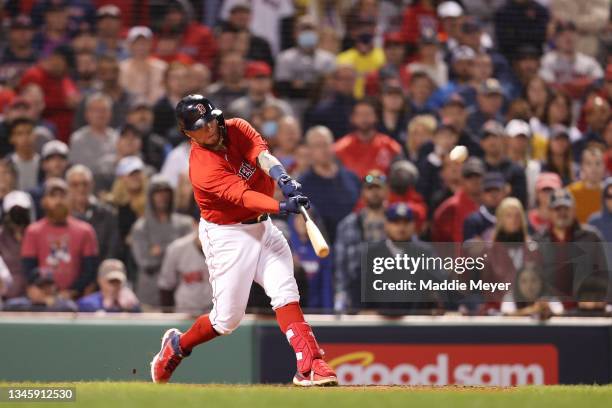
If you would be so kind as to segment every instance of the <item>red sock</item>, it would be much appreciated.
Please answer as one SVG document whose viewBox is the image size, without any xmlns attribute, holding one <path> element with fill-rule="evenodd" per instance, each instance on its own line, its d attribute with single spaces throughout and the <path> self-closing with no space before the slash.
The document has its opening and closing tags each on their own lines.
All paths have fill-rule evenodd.
<svg viewBox="0 0 612 408">
<path fill-rule="evenodd" d="M 286 333 L 288 326 L 293 323 L 305 321 L 303 314 L 298 302 L 293 302 L 279 308 L 275 310 L 276 314 L 277 321 L 279 325 L 282 332 Z"/>
<path fill-rule="evenodd" d="M 212 326 L 209 315 L 201 315 L 194 323 L 191 328 L 181 335 L 179 343 L 182 350 L 187 353 L 191 352 L 192 348 L 198 345 L 211 340 L 219 335 Z"/>
</svg>

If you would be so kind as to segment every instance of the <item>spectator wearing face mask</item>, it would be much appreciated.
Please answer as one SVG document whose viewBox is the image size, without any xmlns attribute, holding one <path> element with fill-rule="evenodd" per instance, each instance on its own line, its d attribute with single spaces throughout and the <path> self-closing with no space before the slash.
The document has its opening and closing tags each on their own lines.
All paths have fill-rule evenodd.
<svg viewBox="0 0 612 408">
<path fill-rule="evenodd" d="M 302 16 L 297 21 L 295 33 L 296 46 L 286 50 L 279 54 L 276 60 L 275 74 L 276 88 L 281 96 L 287 98 L 296 113 L 300 118 L 315 88 L 319 86 L 325 76 L 331 73 L 335 67 L 335 58 L 333 54 L 318 47 L 319 37 L 315 20 L 309 16 Z"/>
</svg>

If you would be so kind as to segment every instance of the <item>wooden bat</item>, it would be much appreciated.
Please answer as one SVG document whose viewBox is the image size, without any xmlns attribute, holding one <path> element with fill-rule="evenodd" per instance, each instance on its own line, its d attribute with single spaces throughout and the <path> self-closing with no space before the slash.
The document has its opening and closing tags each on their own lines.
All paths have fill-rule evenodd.
<svg viewBox="0 0 612 408">
<path fill-rule="evenodd" d="M 313 222 L 305 208 L 301 206 L 300 210 L 304 218 L 307 232 L 307 234 L 311 242 L 317 256 L 321 258 L 327 257 L 329 253 L 329 247 L 319 229 L 314 222 Z"/>
</svg>

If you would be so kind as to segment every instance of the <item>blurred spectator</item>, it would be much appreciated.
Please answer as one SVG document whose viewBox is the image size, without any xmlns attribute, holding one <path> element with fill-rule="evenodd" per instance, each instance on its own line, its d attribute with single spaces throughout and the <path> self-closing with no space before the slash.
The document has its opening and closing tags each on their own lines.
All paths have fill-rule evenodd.
<svg viewBox="0 0 612 408">
<path fill-rule="evenodd" d="M 20 82 L 21 88 L 31 83 L 37 84 L 40 88 L 44 90 L 45 100 L 45 109 L 43 113 L 44 118 L 54 124 L 57 128 L 57 137 L 62 141 L 67 142 L 70 133 L 74 110 L 80 100 L 79 94 L 75 84 L 68 75 L 69 68 L 73 65 L 73 54 L 70 48 L 66 46 L 58 46 L 46 57 L 44 58 L 36 65 L 27 70 L 23 75 Z"/>
<path fill-rule="evenodd" d="M 276 135 L 276 142 L 273 150 L 274 156 L 278 158 L 282 165 L 291 173 L 296 163 L 295 152 L 302 138 L 302 130 L 299 121 L 292 116 L 285 116 L 278 121 L 278 129 Z"/>
<path fill-rule="evenodd" d="M 97 283 L 100 290 L 78 299 L 77 304 L 80 312 L 140 312 L 140 308 L 138 299 L 132 291 L 126 284 L 127 279 L 125 266 L 119 259 L 106 259 L 100 264 L 97 274 Z"/>
<path fill-rule="evenodd" d="M 119 132 L 116 144 L 116 162 L 120 161 L 122 158 L 130 156 L 141 156 L 142 146 L 142 134 L 136 127 L 130 124 L 127 124 L 121 128 Z"/>
<path fill-rule="evenodd" d="M 161 136 L 174 146 L 181 142 L 185 137 L 178 131 L 177 126 L 175 110 L 176 105 L 182 97 L 186 95 L 188 82 L 187 84 L 188 67 L 182 63 L 174 62 L 169 65 L 166 70 L 164 75 L 165 93 L 153 106 L 153 132 Z"/>
<path fill-rule="evenodd" d="M 299 214 L 295 215 L 291 214 L 288 219 L 289 231 L 289 237 L 288 241 L 291 247 L 294 259 L 295 267 L 302 269 L 305 276 L 306 296 L 301 301 L 304 307 L 314 309 L 319 313 L 325 312 L 330 313 L 333 307 L 333 266 L 331 257 L 321 258 L 318 257 L 308 237 L 304 217 Z M 315 212 L 312 216 L 315 220 L 319 217 Z"/>
<path fill-rule="evenodd" d="M 440 125 L 435 131 L 433 136 L 432 143 L 431 152 L 417 162 L 420 176 L 418 180 L 417 188 L 424 197 L 430 198 L 434 192 L 441 188 L 442 181 L 440 177 L 440 173 L 445 156 L 449 154 L 451 150 L 458 142 L 459 136 L 454 127 L 447 125 Z"/>
<path fill-rule="evenodd" d="M 29 275 L 25 296 L 9 299 L 5 304 L 3 310 L 17 312 L 78 312 L 77 306 L 72 300 L 64 298 L 58 290 L 55 276 L 50 271 L 39 268 L 35 268 Z"/>
<path fill-rule="evenodd" d="M 438 112 L 440 118 L 440 122 L 446 125 L 452 126 L 459 135 L 459 139 L 458 144 L 463 145 L 467 148 L 470 155 L 481 156 L 482 154 L 478 139 L 479 134 L 472 133 L 470 129 L 467 126 L 467 121 L 469 113 L 464 100 L 459 94 L 453 94 L 445 102 Z"/>
<path fill-rule="evenodd" d="M 582 151 L 590 144 L 594 143 L 603 145 L 605 142 L 603 138 L 606 126 L 608 122 L 612 117 L 612 110 L 609 102 L 605 99 L 599 96 L 591 95 L 587 100 L 584 106 L 585 121 L 587 127 L 585 132 L 581 139 L 577 140 L 573 140 L 573 150 L 575 159 L 578 160 Z"/>
<path fill-rule="evenodd" d="M 467 119 L 467 125 L 473 134 L 479 134 L 486 121 L 492 120 L 502 122 L 503 118 L 501 110 L 503 106 L 504 98 L 500 82 L 496 79 L 490 78 L 481 83 L 478 89 L 476 98 L 477 104 L 470 112 Z"/>
<path fill-rule="evenodd" d="M 431 0 L 415 0 L 411 5 L 407 7 L 403 13 L 403 17 L 401 27 L 401 31 L 403 40 L 408 46 L 414 50 L 421 34 L 427 29 L 437 33 L 439 30 L 439 24 L 436 13 L 435 2 Z"/>
<path fill-rule="evenodd" d="M 539 75 L 552 86 L 561 89 L 575 99 L 579 99 L 587 87 L 594 81 L 603 77 L 603 69 L 595 59 L 578 51 L 576 47 L 576 26 L 571 22 L 557 22 L 555 29 L 555 35 L 554 37 L 555 49 L 546 53 L 542 59 L 542 64 Z"/>
<path fill-rule="evenodd" d="M 338 65 L 329 79 L 331 91 L 328 95 L 324 95 L 322 99 L 306 112 L 304 117 L 305 129 L 318 125 L 324 126 L 330 129 L 335 139 L 337 139 L 349 132 L 349 121 L 355 100 L 353 96 L 353 91 L 357 75 L 352 66 L 344 65 Z"/>
<path fill-rule="evenodd" d="M 142 158 L 146 164 L 151 166 L 158 170 L 160 169 L 164 161 L 166 155 L 167 143 L 161 136 L 153 132 L 153 125 L 154 117 L 151 105 L 143 101 L 137 102 L 132 103 L 127 112 L 126 123 L 126 127 L 129 126 L 138 131 L 141 138 L 141 150 L 138 155 L 142 154 Z"/>
<path fill-rule="evenodd" d="M 135 97 L 123 89 L 119 82 L 119 62 L 115 57 L 103 55 L 98 57 L 97 64 L 96 82 L 98 83 L 99 91 L 112 99 L 112 114 L 110 124 L 111 127 L 116 128 L 120 127 L 125 121 L 127 112 L 134 98 Z M 86 125 L 85 108 L 87 98 L 83 98 L 76 111 L 73 125 L 75 129 L 79 128 Z"/>
<path fill-rule="evenodd" d="M 599 48 L 599 41 L 598 37 L 605 28 L 610 18 L 610 2 L 607 0 L 588 0 L 576 2 L 569 0 L 552 0 L 550 3 L 550 10 L 555 21 L 570 21 L 576 26 L 576 30 L 578 34 L 576 40 L 576 49 L 582 53 L 595 58 L 598 56 Z"/>
<path fill-rule="evenodd" d="M 525 90 L 525 96 L 530 107 L 533 116 L 530 123 L 535 134 L 536 128 L 533 121 L 536 120 L 542 122 L 546 114 L 548 104 L 552 93 L 547 84 L 542 78 L 536 75 L 528 81 Z"/>
<path fill-rule="evenodd" d="M 461 22 L 465 13 L 463 7 L 458 2 L 452 1 L 441 1 L 437 7 L 437 15 L 440 21 L 441 29 L 441 36 L 447 50 L 452 51 L 458 44 L 459 31 Z M 465 5 L 470 4 L 473 0 L 464 0 L 461 2 Z M 470 14 L 475 14 L 471 12 Z"/>
<path fill-rule="evenodd" d="M 161 172 L 173 188 L 177 188 L 179 184 L 179 181 L 182 176 L 188 176 L 189 166 L 189 157 L 191 145 L 190 139 L 184 138 L 186 139 L 169 152 L 161 169 Z"/>
<path fill-rule="evenodd" d="M 54 124 L 43 118 L 43 113 L 45 109 L 45 96 L 41 87 L 33 82 L 21 88 L 19 97 L 12 102 L 16 103 L 20 100 L 24 102 L 23 106 L 27 111 L 17 114 L 16 117 L 22 116 L 27 117 L 33 121 L 35 125 L 34 133 L 36 136 L 36 149 L 39 153 L 44 144 L 49 141 L 56 138 L 57 129 Z"/>
<path fill-rule="evenodd" d="M 137 220 L 131 231 L 131 248 L 134 259 L 138 267 L 138 274 L 136 282 L 136 293 L 138 298 L 143 304 L 154 307 L 160 306 L 159 290 L 157 284 L 158 278 L 166 248 L 174 240 L 187 234 L 192 231 L 192 223 L 191 218 L 174 212 L 173 202 L 174 198 L 174 191 L 167 179 L 162 174 L 152 176 L 149 186 L 145 215 Z"/>
<path fill-rule="evenodd" d="M 430 153 L 432 146 L 433 136 L 437 128 L 436 118 L 432 115 L 417 115 L 409 121 L 407 128 L 407 134 L 404 149 L 404 153 L 407 159 L 414 163 L 418 163 Z"/>
<path fill-rule="evenodd" d="M 479 92 L 479 89 L 485 81 L 493 76 L 493 64 L 490 55 L 486 53 L 478 53 L 474 58 L 472 63 L 470 66 L 470 78 L 468 82 L 461 86 L 458 93 L 463 99 L 468 107 L 468 108 L 472 109 L 477 106 L 477 96 Z M 503 88 L 502 90 L 502 96 L 503 94 Z"/>
<path fill-rule="evenodd" d="M 116 154 L 117 132 L 109 126 L 112 112 L 112 101 L 110 97 L 100 92 L 87 97 L 85 108 L 85 117 L 87 125 L 74 132 L 70 138 L 70 144 L 69 161 L 73 164 L 82 164 L 91 169 L 95 179 L 95 185 L 97 190 L 109 191 L 112 181 Z"/>
<path fill-rule="evenodd" d="M 381 90 L 382 84 L 388 80 L 394 79 L 399 80 L 401 88 L 406 88 L 410 80 L 410 73 L 405 62 L 405 45 L 399 32 L 387 32 L 384 37 L 384 42 L 383 49 L 385 57 L 385 64 L 379 69 L 368 74 L 365 80 L 365 92 L 367 96 L 372 97 L 378 96 Z"/>
<path fill-rule="evenodd" d="M 26 291 L 27 277 L 26 273 L 23 271 L 21 263 L 21 244 L 26 227 L 30 224 L 32 206 L 30 197 L 26 193 L 19 191 L 12 191 L 5 196 L 2 205 L 2 226 L 0 230 L 0 256 L 4 264 L 10 273 L 11 286 L 4 288 L 3 297 L 10 298 L 24 296 Z"/>
<path fill-rule="evenodd" d="M 518 164 L 509 159 L 506 153 L 504 135 L 505 129 L 497 122 L 493 121 L 489 121 L 484 124 L 480 143 L 484 154 L 483 160 L 487 171 L 491 171 L 500 172 L 510 186 L 510 190 L 509 195 L 513 196 L 519 199 L 524 206 L 527 204 L 527 182 L 524 169 Z"/>
<path fill-rule="evenodd" d="M 6 40 L 6 44 L 3 48 L 0 54 L 0 83 L 4 83 L 10 86 L 16 86 L 20 77 L 29 67 L 37 62 L 37 55 L 32 45 L 32 41 L 35 31 L 29 16 L 25 15 L 20 15 L 10 20 Z"/>
<path fill-rule="evenodd" d="M 243 57 L 237 52 L 228 52 L 223 54 L 220 58 L 218 66 L 218 80 L 209 86 L 206 92 L 207 97 L 217 106 L 225 107 L 229 107 L 234 100 L 246 95 L 247 91 L 246 84 L 244 79 L 245 69 L 245 62 Z"/>
<path fill-rule="evenodd" d="M 129 260 L 131 255 L 129 249 L 131 239 L 129 236 L 131 229 L 136 220 L 144 215 L 147 199 L 146 191 L 147 187 L 147 178 L 143 171 L 145 167 L 143 162 L 138 156 L 128 156 L 119 161 L 116 168 L 116 178 L 110 194 L 107 199 L 117 210 L 120 241 L 119 245 L 120 257 L 129 268 L 130 264 Z M 134 277 L 130 276 L 131 281 Z"/>
<path fill-rule="evenodd" d="M 416 191 L 415 187 L 419 178 L 419 172 L 416 166 L 408 160 L 397 160 L 390 166 L 388 181 L 389 189 L 389 193 L 387 202 L 389 205 L 402 202 L 408 205 L 414 213 L 414 217 L 416 228 L 416 232 L 420 234 L 424 231 L 427 225 L 427 220 L 428 208 L 422 195 Z"/>
<path fill-rule="evenodd" d="M 514 119 L 509 121 L 505 128 L 506 142 L 506 147 L 509 159 L 518 165 L 522 168 L 526 176 L 527 198 L 527 208 L 531 208 L 535 206 L 536 197 L 535 190 L 536 180 L 541 171 L 541 162 L 531 159 L 531 140 L 532 134 L 531 129 L 528 123 L 519 119 Z"/>
<path fill-rule="evenodd" d="M 603 184 L 601 200 L 601 211 L 591 215 L 589 218 L 588 223 L 598 229 L 605 241 L 610 246 L 612 242 L 612 177 L 608 177 Z M 609 266 L 612 261 L 612 258 L 608 258 Z"/>
<path fill-rule="evenodd" d="M 206 65 L 199 63 L 194 63 L 188 66 L 187 83 L 187 94 L 200 94 L 204 95 L 207 94 L 207 90 L 211 82 L 212 75 L 210 69 Z"/>
<path fill-rule="evenodd" d="M 472 157 L 467 160 L 463 165 L 461 171 L 462 176 L 461 183 L 461 187 L 455 191 L 453 195 L 441 203 L 435 211 L 433 218 L 431 237 L 432 241 L 437 242 L 463 242 L 463 226 L 467 216 L 478 209 L 478 205 L 482 188 L 482 179 L 485 172 L 484 164 L 480 159 Z"/>
<path fill-rule="evenodd" d="M 565 304 L 571 306 L 576 304 L 570 296 L 577 295 L 580 282 L 590 278 L 603 278 L 608 279 L 605 255 L 601 246 L 602 238 L 598 231 L 593 227 L 580 224 L 575 217 L 576 206 L 571 194 L 566 189 L 558 189 L 553 192 L 550 199 L 551 217 L 551 228 L 535 236 L 536 241 L 541 244 L 540 252 L 544 261 L 543 271 L 546 283 L 553 287 Z M 605 297 L 605 287 L 603 292 L 599 298 Z"/>
<path fill-rule="evenodd" d="M 406 139 L 406 130 L 408 118 L 408 113 L 407 104 L 402 87 L 397 83 L 392 83 L 390 80 L 383 88 L 380 97 L 380 108 L 378 114 L 380 118 L 377 128 L 379 132 L 390 136 L 399 143 L 403 143 Z"/>
<path fill-rule="evenodd" d="M 69 20 L 70 16 L 67 2 L 64 0 L 48 0 L 39 3 L 40 7 L 39 12 L 42 12 L 43 18 L 41 29 L 35 35 L 33 39 L 33 45 L 36 50 L 43 55 L 50 53 L 55 48 L 59 46 L 66 46 L 70 43 Z"/>
<path fill-rule="evenodd" d="M 335 290 L 334 307 L 335 311 L 344 312 L 359 306 L 361 297 L 361 256 L 367 244 L 380 241 L 385 238 L 384 225 L 384 204 L 388 191 L 386 177 L 379 171 L 374 170 L 364 177 L 360 196 L 365 206 L 358 212 L 352 212 L 339 222 L 334 247 L 334 284 Z"/>
<path fill-rule="evenodd" d="M 121 11 L 115 4 L 109 4 L 101 7 L 97 10 L 96 35 L 97 41 L 96 54 L 99 56 L 105 56 L 114 57 L 118 60 L 124 60 L 130 55 L 125 46 L 121 37 L 121 30 L 122 26 L 121 19 Z"/>
<path fill-rule="evenodd" d="M 369 73 L 376 71 L 385 64 L 385 55 L 382 49 L 374 45 L 375 26 L 371 20 L 361 21 L 355 39 L 356 43 L 353 47 L 339 54 L 336 59 L 337 65 L 347 65 L 352 66 L 357 74 L 357 78 L 354 87 L 354 98 L 361 99 L 365 94 L 365 76 Z"/>
<path fill-rule="evenodd" d="M 83 51 L 75 54 L 75 83 L 80 93 L 85 95 L 95 91 L 95 78 L 97 70 L 97 57 L 93 52 Z"/>
<path fill-rule="evenodd" d="M 473 71 L 472 66 L 476 57 L 476 52 L 467 46 L 463 45 L 454 48 L 450 54 L 450 77 L 448 82 L 443 86 L 439 87 L 433 95 L 431 103 L 433 107 L 437 108 L 444 105 L 451 96 L 458 93 L 463 87 L 468 84 L 472 77 Z"/>
<path fill-rule="evenodd" d="M 317 29 L 316 21 L 311 16 L 302 16 L 297 21 L 294 35 L 296 42 L 296 46 L 286 50 L 279 54 L 276 60 L 275 79 L 279 95 L 287 98 L 297 115 L 301 117 L 316 88 L 321 86 L 325 76 L 333 72 L 335 65 L 335 56 L 329 52 L 318 48 L 319 35 Z"/>
<path fill-rule="evenodd" d="M 547 8 L 534 0 L 507 0 L 505 5 L 496 11 L 494 20 L 497 43 L 499 49 L 504 56 L 509 60 L 513 60 L 516 54 L 517 48 L 522 45 L 529 44 L 541 50 L 546 40 L 547 26 L 550 18 L 550 14 Z"/>
<path fill-rule="evenodd" d="M 34 124 L 30 119 L 24 118 L 11 121 L 10 136 L 10 142 L 14 147 L 14 151 L 9 158 L 15 166 L 17 173 L 17 189 L 22 190 L 26 190 L 33 189 L 38 183 L 38 179 L 40 167 L 40 156 L 36 153 L 35 148 Z"/>
<path fill-rule="evenodd" d="M 57 178 L 50 178 L 45 184 L 45 191 L 42 201 L 42 206 L 46 217 L 28 226 L 23 239 L 21 252 L 24 271 L 30 277 L 35 271 L 35 267 L 46 268 L 52 271 L 54 280 L 62 296 L 67 299 L 74 298 L 85 291 L 94 282 L 98 258 L 98 244 L 94 229 L 88 224 L 69 215 L 68 186 L 64 180 Z"/>
<path fill-rule="evenodd" d="M 601 202 L 602 184 L 605 177 L 605 170 L 602 149 L 598 146 L 589 146 L 582 153 L 580 168 L 580 179 L 566 187 L 572 195 L 576 204 L 576 219 L 581 223 L 586 223 L 589 218 L 592 214 L 601 210 Z"/>
<path fill-rule="evenodd" d="M 300 177 L 299 181 L 302 185 L 303 191 L 310 199 L 312 204 L 318 211 L 329 234 L 330 243 L 334 243 L 337 224 L 352 211 L 359 197 L 360 181 L 356 175 L 337 162 L 334 153 L 333 136 L 328 128 L 320 125 L 309 129 L 305 135 L 306 143 L 310 150 L 311 168 Z"/>
<path fill-rule="evenodd" d="M 409 109 L 412 114 L 421 114 L 434 113 L 434 107 L 432 104 L 432 97 L 436 88 L 434 81 L 427 73 L 420 71 L 412 73 L 408 88 L 408 95 Z"/>
<path fill-rule="evenodd" d="M 164 311 L 171 311 L 195 315 L 209 311 L 212 307 L 213 294 L 209 279 L 209 273 L 196 227 L 193 232 L 170 243 L 166 250 L 158 280 L 158 285 L 160 292 L 161 305 Z"/>
<path fill-rule="evenodd" d="M 512 286 L 512 292 L 505 295 L 501 304 L 500 311 L 503 315 L 522 316 L 535 316 L 541 318 L 546 318 L 552 315 L 562 315 L 564 310 L 563 304 L 556 299 L 547 296 L 550 289 L 546 287 L 541 275 L 537 268 L 535 263 L 526 263 L 525 267 L 517 272 L 515 281 Z"/>
<path fill-rule="evenodd" d="M 188 55 L 180 51 L 180 47 L 181 35 L 179 31 L 172 30 L 170 31 L 163 31 L 156 36 L 155 57 L 169 64 L 174 63 L 180 63 L 189 66 L 194 63 L 194 59 Z"/>
<path fill-rule="evenodd" d="M 70 168 L 66 174 L 66 179 L 68 186 L 69 209 L 72 216 L 88 223 L 94 228 L 99 245 L 99 255 L 100 259 L 112 258 L 118 256 L 119 238 L 117 215 L 113 208 L 101 202 L 93 195 L 94 187 L 94 180 L 93 175 L 87 167 L 77 164 Z"/>
<path fill-rule="evenodd" d="M 16 183 L 18 174 L 13 162 L 6 158 L 0 160 L 0 201 L 2 201 L 6 195 L 12 191 L 16 189 Z"/>
<path fill-rule="evenodd" d="M 482 240 L 489 241 L 493 239 L 490 229 L 496 225 L 496 211 L 498 207 L 507 194 L 509 189 L 507 187 L 506 182 L 502 174 L 497 172 L 489 172 L 484 175 L 482 183 L 482 192 L 480 198 L 481 205 L 478 210 L 468 215 L 463 224 L 463 237 L 464 241 L 473 240 L 480 241 Z M 496 234 L 499 235 L 499 229 Z"/>
<path fill-rule="evenodd" d="M 51 178 L 63 178 L 69 163 L 68 160 L 69 149 L 66 144 L 58 140 L 53 140 L 46 143 L 42 149 L 40 166 L 41 174 L 38 174 L 37 185 L 28 191 L 32 197 L 35 208 L 35 212 L 38 218 L 43 217 L 43 211 L 41 205 L 42 198 L 44 194 L 45 182 Z"/>
<path fill-rule="evenodd" d="M 120 62 L 120 69 L 119 82 L 122 87 L 136 97 L 142 98 L 152 104 L 162 97 L 164 93 L 163 81 L 164 75 L 167 65 L 164 61 L 157 59 L 151 56 L 152 48 L 153 34 L 148 27 L 140 26 L 135 26 L 130 29 L 127 36 L 127 42 L 130 52 L 130 57 Z"/>
<path fill-rule="evenodd" d="M 442 184 L 439 190 L 433 192 L 432 197 L 425 197 L 427 208 L 428 206 L 428 219 L 432 219 L 436 210 L 442 202 L 451 197 L 461 188 L 462 182 L 462 164 L 460 161 L 452 160 L 447 156 L 443 158 L 442 167 L 440 173 Z"/>
<path fill-rule="evenodd" d="M 440 50 L 440 45 L 438 39 L 438 33 L 431 29 L 428 29 L 421 33 L 418 43 L 418 47 L 416 60 L 408 65 L 408 69 L 411 73 L 420 72 L 425 72 L 434 82 L 436 87 L 444 87 L 448 81 L 448 68 Z"/>
<path fill-rule="evenodd" d="M 205 64 L 211 68 L 217 52 L 217 44 L 212 32 L 209 28 L 198 22 L 195 16 L 195 12 L 190 2 L 182 0 L 173 0 L 165 4 L 166 8 L 161 25 L 161 31 L 180 33 L 179 39 L 180 51 L 190 57 L 194 60 Z"/>
<path fill-rule="evenodd" d="M 275 105 L 286 115 L 292 115 L 292 110 L 288 103 L 281 99 L 276 98 L 272 93 L 272 71 L 269 65 L 263 62 L 252 62 L 247 65 L 245 76 L 247 78 L 248 88 L 247 94 L 233 101 L 226 109 L 233 115 L 250 121 L 255 111 L 261 108 L 265 105 Z"/>
<path fill-rule="evenodd" d="M 507 95 L 510 100 L 513 100 L 524 95 L 526 95 L 527 87 L 531 80 L 537 77 L 540 69 L 540 60 L 542 53 L 542 51 L 530 45 L 522 45 L 516 49 L 515 56 L 511 61 L 512 65 L 513 77 L 511 81 L 507 86 Z"/>
<path fill-rule="evenodd" d="M 76 54 L 83 53 L 91 53 L 97 58 L 96 48 L 97 46 L 97 39 L 94 32 L 89 27 L 85 27 L 79 31 L 74 34 L 71 41 L 71 45 L 73 49 Z"/>
<path fill-rule="evenodd" d="M 535 207 L 528 212 L 529 225 L 534 229 L 536 233 L 542 232 L 551 227 L 550 218 L 550 196 L 553 191 L 562 188 L 561 179 L 558 174 L 549 172 L 541 172 L 536 179 L 535 192 Z"/>
<path fill-rule="evenodd" d="M 388 173 L 391 163 L 401 152 L 401 145 L 387 135 L 380 133 L 376 130 L 377 118 L 375 106 L 367 101 L 360 101 L 355 104 L 350 120 L 355 132 L 347 134 L 335 143 L 334 147 L 337 157 L 345 167 L 361 177 L 365 177 L 368 171 L 376 168 L 384 173 Z"/>
<path fill-rule="evenodd" d="M 256 23 L 268 25 L 267 30 L 271 27 L 277 26 L 278 22 L 274 17 L 274 11 L 268 10 L 268 15 L 260 15 L 253 17 L 251 6 L 245 2 L 236 1 L 224 1 L 223 8 L 229 8 L 229 14 L 224 11 L 221 17 L 227 16 L 226 24 L 224 30 L 234 34 L 233 41 L 237 41 L 239 37 L 245 43 L 244 58 L 250 61 L 263 61 L 272 66 L 274 61 L 272 45 L 269 38 L 265 38 L 261 36 L 261 32 L 254 32 L 252 29 Z M 269 6 L 258 0 L 257 1 L 263 6 L 267 8 Z M 288 4 L 284 2 L 281 4 L 284 8 Z M 279 35 L 277 30 L 273 35 Z M 276 54 L 279 48 L 274 48 Z M 220 46 L 221 50 L 224 47 Z"/>
<path fill-rule="evenodd" d="M 573 160 L 571 148 L 570 137 L 568 129 L 561 125 L 556 125 L 551 130 L 551 138 L 549 142 L 545 161 L 542 166 L 542 171 L 557 173 L 561 178 L 562 182 L 564 186 L 569 184 L 575 180 L 577 172 L 576 166 Z"/>
</svg>

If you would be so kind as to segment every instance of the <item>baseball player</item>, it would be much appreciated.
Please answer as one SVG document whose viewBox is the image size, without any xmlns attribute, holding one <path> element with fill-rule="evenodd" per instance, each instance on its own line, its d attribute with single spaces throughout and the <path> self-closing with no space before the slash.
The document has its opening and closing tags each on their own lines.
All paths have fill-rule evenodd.
<svg viewBox="0 0 612 408">
<path fill-rule="evenodd" d="M 300 213 L 300 206 L 309 207 L 309 199 L 302 194 L 301 185 L 291 178 L 277 159 L 269 153 L 266 142 L 248 122 L 239 118 L 225 120 L 222 111 L 201 95 L 187 95 L 176 105 L 176 114 L 181 132 L 192 140 L 189 162 L 189 176 L 201 214 L 199 234 L 209 271 L 213 294 L 213 308 L 210 314 L 200 316 L 185 334 L 172 327 L 163 336 L 160 350 L 151 363 L 151 379 L 157 383 L 166 383 L 183 358 L 189 356 L 195 346 L 231 332 L 237 328 L 244 314 L 253 280 L 261 285 L 269 297 L 279 325 L 295 352 L 297 360 L 297 371 L 293 379 L 294 384 L 302 386 L 337 385 L 336 373 L 325 363 L 311 328 L 305 321 L 299 303 L 299 293 L 293 274 L 292 256 L 287 242 L 268 216 L 273 213 Z M 286 199 L 280 202 L 273 198 L 274 182 L 278 184 Z"/>
</svg>

